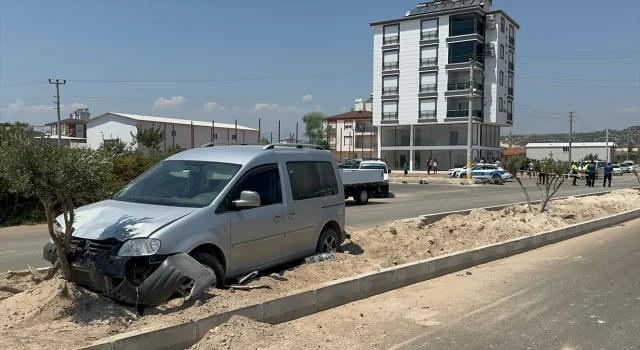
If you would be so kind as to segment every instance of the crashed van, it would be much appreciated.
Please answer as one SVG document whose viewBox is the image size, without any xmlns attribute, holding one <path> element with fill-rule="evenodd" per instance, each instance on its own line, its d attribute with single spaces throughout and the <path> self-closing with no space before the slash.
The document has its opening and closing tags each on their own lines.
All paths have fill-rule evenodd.
<svg viewBox="0 0 640 350">
<path fill-rule="evenodd" d="M 208 145 L 176 154 L 159 163 L 138 177 L 110 199 L 77 208 L 69 254 L 72 280 L 79 285 L 124 303 L 139 305 L 156 305 L 175 295 L 197 297 L 212 287 L 224 287 L 226 280 L 321 252 L 334 251 L 346 239 L 344 190 L 336 161 L 332 154 L 316 146 L 288 144 L 263 146 L 253 145 L 214 147 Z M 50 242 L 44 247 L 44 259 L 54 264 L 57 258 L 56 247 Z M 56 219 L 56 231 L 65 232 L 64 220 L 61 216 Z"/>
</svg>

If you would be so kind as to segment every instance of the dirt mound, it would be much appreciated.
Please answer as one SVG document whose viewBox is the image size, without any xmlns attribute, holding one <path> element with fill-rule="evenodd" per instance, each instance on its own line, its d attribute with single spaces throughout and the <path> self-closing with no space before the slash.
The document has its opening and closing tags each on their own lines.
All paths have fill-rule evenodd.
<svg viewBox="0 0 640 350">
<path fill-rule="evenodd" d="M 229 321 L 209 331 L 200 342 L 188 349 L 193 350 L 233 349 L 269 349 L 258 344 L 268 343 L 268 340 L 271 336 L 275 327 L 267 324 L 258 322 L 245 317 L 237 316 L 233 316 Z"/>
<path fill-rule="evenodd" d="M 77 286 L 62 279 L 55 278 L 35 285 L 28 290 L 5 299 L 0 302 L 0 327 L 10 326 L 21 327 L 27 327 L 63 319 L 71 318 L 74 323 L 86 324 L 108 320 L 112 323 L 117 322 L 127 323 L 131 319 L 135 318 L 135 314 L 126 308 L 94 293 Z"/>
<path fill-rule="evenodd" d="M 30 275 L 24 276 L 19 275 L 10 271 L 4 274 L 0 274 L 0 301 L 1 301 L 23 291 L 30 289 L 35 283 Z"/>
</svg>

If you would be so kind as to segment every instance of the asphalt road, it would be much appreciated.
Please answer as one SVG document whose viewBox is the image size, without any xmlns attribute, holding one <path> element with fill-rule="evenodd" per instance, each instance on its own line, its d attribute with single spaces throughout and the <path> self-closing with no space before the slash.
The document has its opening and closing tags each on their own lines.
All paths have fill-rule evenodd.
<svg viewBox="0 0 640 350">
<path fill-rule="evenodd" d="M 640 348 L 640 288 L 640 219 L 622 225 L 595 232 L 563 242 L 362 300 L 281 325 L 279 331 L 290 336 L 277 338 L 282 344 L 273 344 L 275 348 L 287 348 L 277 345 L 308 344 L 324 344 L 343 349 L 436 350 L 454 349 L 459 350 L 497 349 L 560 350 L 634 349 Z"/>
<path fill-rule="evenodd" d="M 391 184 L 392 199 L 371 199 L 367 205 L 358 205 L 352 200 L 347 201 L 347 230 L 363 230 L 395 220 L 414 217 L 425 214 L 520 202 L 525 200 L 522 191 L 515 182 L 511 182 L 506 185 L 486 185 L 480 186 Z M 44 224 L 29 227 L 11 228 L 0 228 L 0 271 L 25 269 L 28 264 L 39 267 L 48 265 L 42 258 L 42 249 L 48 238 Z M 567 196 L 605 190 L 601 187 L 591 188 L 586 187 L 583 182 L 580 186 L 572 187 L 568 182 L 559 190 L 556 196 Z M 634 176 L 624 176 L 615 178 L 611 189 L 631 187 L 639 185 Z M 539 199 L 539 193 L 532 180 L 526 180 L 530 195 L 532 199 Z"/>
</svg>

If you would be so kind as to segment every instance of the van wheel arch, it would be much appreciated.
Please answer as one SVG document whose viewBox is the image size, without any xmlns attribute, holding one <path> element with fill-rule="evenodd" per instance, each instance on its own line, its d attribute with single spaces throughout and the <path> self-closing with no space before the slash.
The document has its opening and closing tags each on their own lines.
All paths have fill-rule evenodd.
<svg viewBox="0 0 640 350">
<path fill-rule="evenodd" d="M 193 249 L 189 254 L 193 256 L 194 253 L 205 253 L 210 255 L 214 257 L 219 262 L 222 267 L 223 272 L 226 274 L 227 268 L 227 262 L 225 257 L 221 249 L 217 246 L 213 244 L 203 244 Z"/>
<path fill-rule="evenodd" d="M 333 230 L 338 236 L 338 244 L 341 245 L 347 237 L 344 237 L 344 233 L 340 226 L 337 222 L 332 220 L 332 221 L 327 222 L 322 229 L 318 237 L 318 241 L 319 240 L 325 230 L 325 229 L 329 228 Z"/>
</svg>

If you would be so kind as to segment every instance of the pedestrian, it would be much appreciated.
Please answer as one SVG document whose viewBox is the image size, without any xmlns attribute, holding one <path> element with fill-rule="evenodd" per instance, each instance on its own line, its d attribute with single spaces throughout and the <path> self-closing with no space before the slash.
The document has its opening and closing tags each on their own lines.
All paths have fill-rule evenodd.
<svg viewBox="0 0 640 350">
<path fill-rule="evenodd" d="M 534 170 L 534 166 L 532 161 L 530 161 L 527 166 L 527 175 L 530 180 L 532 178 L 532 174 Z"/>
<path fill-rule="evenodd" d="M 578 167 L 576 163 L 574 162 L 571 167 L 571 174 L 573 178 L 572 186 L 577 186 L 576 182 L 578 177 Z"/>
<path fill-rule="evenodd" d="M 426 163 L 427 168 L 428 172 L 428 174 L 430 174 L 432 165 L 431 157 L 429 157 Z"/>
<path fill-rule="evenodd" d="M 406 161 L 403 166 L 404 170 L 404 176 L 406 177 L 408 173 L 409 167 L 408 163 Z"/>
<path fill-rule="evenodd" d="M 543 162 L 543 164 L 541 164 L 541 168 L 538 174 L 538 183 L 541 184 L 545 184 L 546 180 L 546 166 Z"/>
<path fill-rule="evenodd" d="M 434 174 L 437 174 L 438 168 L 438 163 L 437 158 L 434 158 L 432 165 L 434 172 Z"/>
<path fill-rule="evenodd" d="M 604 188 L 607 182 L 608 179 L 608 187 L 611 187 L 612 176 L 613 168 L 611 165 L 611 163 L 608 163 L 604 168 L 604 179 L 603 186 Z"/>
<path fill-rule="evenodd" d="M 596 174 L 597 168 L 594 160 L 591 160 L 591 161 L 587 167 L 588 173 L 588 179 L 589 187 L 594 187 Z"/>
</svg>

